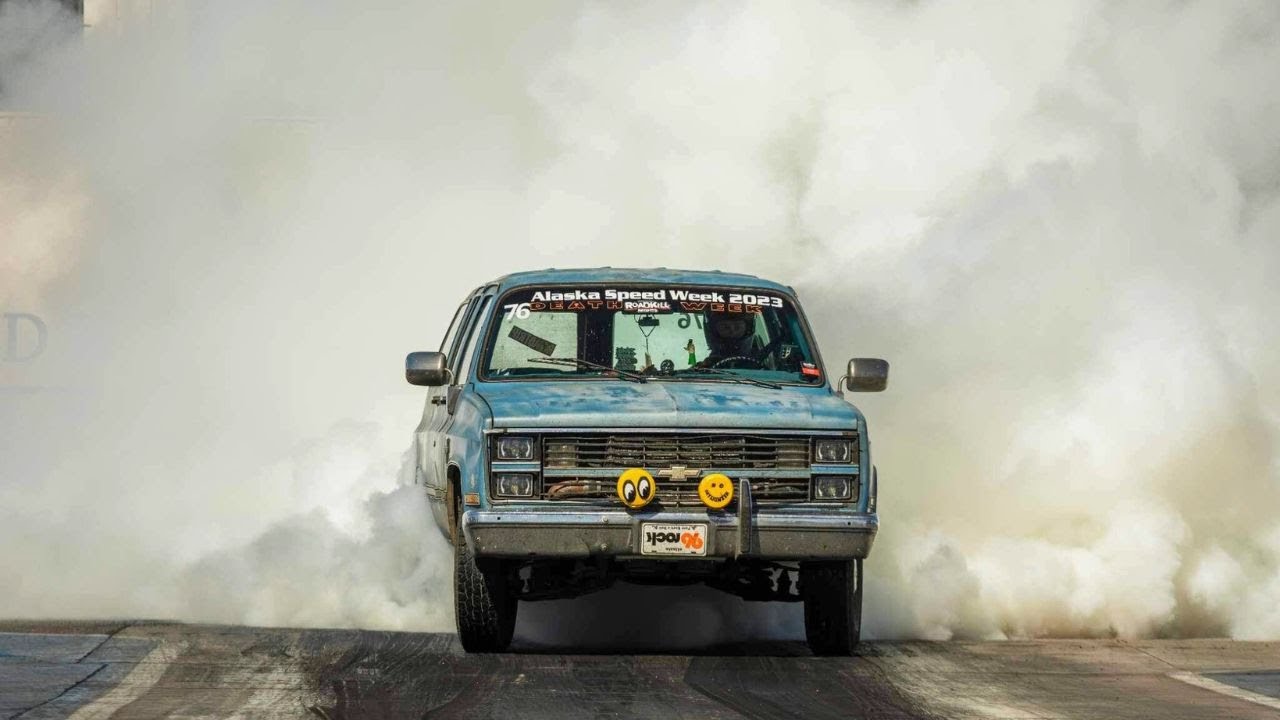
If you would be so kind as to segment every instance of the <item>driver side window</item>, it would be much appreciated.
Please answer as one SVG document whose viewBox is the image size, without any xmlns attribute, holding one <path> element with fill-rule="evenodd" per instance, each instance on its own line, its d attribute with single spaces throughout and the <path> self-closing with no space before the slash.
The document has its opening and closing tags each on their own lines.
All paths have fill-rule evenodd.
<svg viewBox="0 0 1280 720">
<path fill-rule="evenodd" d="M 457 309 L 450 325 L 439 347 L 439 351 L 447 354 L 452 353 L 452 346 L 458 333 L 467 303 L 463 302 Z"/>
</svg>

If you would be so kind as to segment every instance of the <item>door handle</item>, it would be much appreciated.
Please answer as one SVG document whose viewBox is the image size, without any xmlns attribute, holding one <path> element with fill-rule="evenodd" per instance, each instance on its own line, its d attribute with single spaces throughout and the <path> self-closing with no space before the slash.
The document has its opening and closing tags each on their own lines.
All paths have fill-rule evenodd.
<svg viewBox="0 0 1280 720">
<path fill-rule="evenodd" d="M 443 395 L 436 396 L 432 396 L 430 399 L 431 404 L 439 405 L 447 403 L 447 397 Z"/>
</svg>

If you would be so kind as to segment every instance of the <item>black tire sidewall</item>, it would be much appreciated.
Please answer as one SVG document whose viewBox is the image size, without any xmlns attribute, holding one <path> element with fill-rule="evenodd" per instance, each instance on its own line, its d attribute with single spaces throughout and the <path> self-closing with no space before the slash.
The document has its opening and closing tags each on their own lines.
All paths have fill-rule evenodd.
<svg viewBox="0 0 1280 720">
<path fill-rule="evenodd" d="M 801 567 L 801 583 L 804 606 L 806 637 L 811 650 L 817 655 L 850 655 L 860 641 L 863 577 L 862 559 L 804 563 Z"/>
<path fill-rule="evenodd" d="M 513 636 L 518 602 L 513 590 L 509 585 L 505 567 L 499 559 L 477 558 L 460 532 L 454 547 L 454 601 L 457 632 L 461 644 L 466 652 L 501 652 L 507 649 Z"/>
</svg>

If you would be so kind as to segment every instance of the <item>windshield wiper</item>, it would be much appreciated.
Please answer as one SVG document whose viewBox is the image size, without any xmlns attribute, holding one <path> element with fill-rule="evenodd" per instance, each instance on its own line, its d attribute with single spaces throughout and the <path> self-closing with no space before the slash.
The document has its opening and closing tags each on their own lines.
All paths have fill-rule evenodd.
<svg viewBox="0 0 1280 720">
<path fill-rule="evenodd" d="M 641 383 L 648 381 L 644 376 L 634 372 L 623 370 L 581 359 L 564 357 L 539 357 L 537 358 L 529 358 L 526 362 L 573 366 L 579 368 L 589 368 L 616 373 L 618 376 Z"/>
<path fill-rule="evenodd" d="M 721 369 L 704 367 L 692 367 L 684 371 L 689 373 L 708 374 L 730 378 L 738 382 L 748 383 L 763 387 L 775 389 L 781 389 L 781 385 L 773 382 L 745 376 L 729 371 Z"/>
</svg>

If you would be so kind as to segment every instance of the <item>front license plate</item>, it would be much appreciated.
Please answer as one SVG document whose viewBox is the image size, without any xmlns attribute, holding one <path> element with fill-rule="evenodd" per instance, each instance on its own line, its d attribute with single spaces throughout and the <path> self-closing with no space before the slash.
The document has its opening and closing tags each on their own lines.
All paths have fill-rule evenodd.
<svg viewBox="0 0 1280 720">
<path fill-rule="evenodd" d="M 706 556 L 707 524 L 665 524 L 643 523 L 641 535 L 641 555 L 690 556 Z"/>
</svg>

